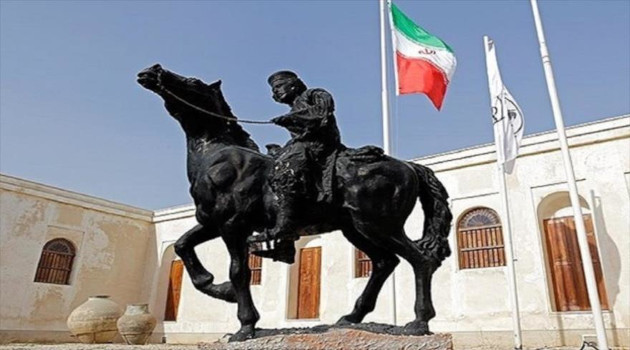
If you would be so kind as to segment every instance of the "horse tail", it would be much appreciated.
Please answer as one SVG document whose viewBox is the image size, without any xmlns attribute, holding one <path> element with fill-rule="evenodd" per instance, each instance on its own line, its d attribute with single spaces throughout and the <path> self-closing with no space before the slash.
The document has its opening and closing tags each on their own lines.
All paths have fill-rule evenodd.
<svg viewBox="0 0 630 350">
<path fill-rule="evenodd" d="M 450 247 L 447 239 L 450 232 L 450 228 L 453 216 L 449 208 L 448 201 L 449 196 L 443 185 L 437 178 L 432 170 L 422 165 L 408 162 L 414 169 L 420 182 L 418 197 L 421 203 L 425 218 L 422 238 L 415 242 L 425 255 L 434 259 L 440 264 L 445 258 L 451 255 Z"/>
</svg>

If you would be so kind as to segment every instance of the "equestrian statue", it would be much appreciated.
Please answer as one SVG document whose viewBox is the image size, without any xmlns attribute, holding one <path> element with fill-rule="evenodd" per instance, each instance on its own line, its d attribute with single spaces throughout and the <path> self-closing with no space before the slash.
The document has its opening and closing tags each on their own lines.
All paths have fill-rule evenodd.
<svg viewBox="0 0 630 350">
<path fill-rule="evenodd" d="M 429 168 L 387 156 L 379 147 L 370 146 L 354 149 L 342 145 L 334 113 L 333 97 L 324 89 L 309 89 L 295 73 L 288 71 L 275 72 L 268 79 L 275 100 L 291 107 L 287 114 L 270 121 L 287 129 L 292 136 L 285 146 L 268 145 L 268 154 L 263 154 L 240 124 L 244 121 L 233 114 L 221 91 L 221 80 L 208 85 L 197 78 L 187 78 L 166 70 L 157 64 L 138 73 L 138 83 L 161 97 L 169 114 L 178 121 L 185 133 L 187 146 L 187 172 L 198 224 L 179 238 L 175 245 L 175 251 L 181 258 L 196 289 L 212 297 L 237 304 L 237 314 L 241 327 L 229 340 L 235 342 L 255 337 L 255 325 L 260 318 L 252 299 L 249 283 L 251 273 L 247 262 L 250 253 L 291 264 L 295 259 L 294 242 L 302 236 L 340 231 L 355 247 L 366 253 L 373 263 L 373 270 L 364 290 L 357 300 L 351 312 L 341 317 L 336 324 L 345 325 L 360 323 L 369 312 L 373 311 L 381 288 L 402 258 L 410 263 L 414 272 L 416 288 L 415 319 L 403 327 L 404 334 L 415 335 L 430 334 L 428 323 L 435 315 L 431 294 L 431 277 L 443 260 L 451 254 L 447 239 L 452 219 L 446 190 Z M 194 249 L 198 245 L 219 237 L 224 241 L 231 259 L 228 282 L 216 283 L 212 274 L 201 263 Z M 404 224 L 419 198 L 424 214 L 423 236 L 419 240 L 413 241 L 404 233 Z"/>
</svg>

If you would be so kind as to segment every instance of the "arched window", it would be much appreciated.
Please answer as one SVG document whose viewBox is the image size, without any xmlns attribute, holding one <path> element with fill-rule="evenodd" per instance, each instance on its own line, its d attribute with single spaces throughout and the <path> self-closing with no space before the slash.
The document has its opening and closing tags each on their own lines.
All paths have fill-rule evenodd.
<svg viewBox="0 0 630 350">
<path fill-rule="evenodd" d="M 492 209 L 480 207 L 469 210 L 458 222 L 457 237 L 458 242 L 459 264 L 461 269 L 468 269 L 501 266 L 506 266 L 503 238 L 501 224 L 498 215 Z"/>
<path fill-rule="evenodd" d="M 60 239 L 54 239 L 46 243 L 43 247 L 34 281 L 37 282 L 57 284 L 69 284 L 70 275 L 72 270 L 73 261 L 75 256 L 75 249 L 73 244 L 69 240 L 58 238 Z"/>
<path fill-rule="evenodd" d="M 355 278 L 365 277 L 369 277 L 372 272 L 372 262 L 370 258 L 364 252 L 360 250 L 355 248 Z"/>
</svg>

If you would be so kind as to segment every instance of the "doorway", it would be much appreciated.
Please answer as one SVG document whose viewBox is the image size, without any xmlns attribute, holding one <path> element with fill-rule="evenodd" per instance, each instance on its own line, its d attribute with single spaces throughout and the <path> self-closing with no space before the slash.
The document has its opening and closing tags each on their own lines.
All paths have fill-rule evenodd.
<svg viewBox="0 0 630 350">
<path fill-rule="evenodd" d="M 181 292 L 181 288 L 183 272 L 183 264 L 182 260 L 174 260 L 171 265 L 169 281 L 167 300 L 166 304 L 164 320 L 167 321 L 177 321 L 177 316 Z"/>
<path fill-rule="evenodd" d="M 555 303 L 553 311 L 586 311 L 591 310 L 577 237 L 575 222 L 573 216 L 553 218 L 543 220 L 547 250 L 547 258 Z M 603 309 L 609 309 L 600 259 L 595 238 L 592 219 L 590 214 L 585 214 L 583 217 L 586 230 L 588 243 L 601 305 Z"/>
</svg>

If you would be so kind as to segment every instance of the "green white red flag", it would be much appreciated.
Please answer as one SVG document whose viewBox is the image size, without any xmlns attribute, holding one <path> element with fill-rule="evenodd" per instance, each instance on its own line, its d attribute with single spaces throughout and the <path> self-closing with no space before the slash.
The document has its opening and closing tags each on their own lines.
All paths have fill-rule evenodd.
<svg viewBox="0 0 630 350">
<path fill-rule="evenodd" d="M 456 68 L 456 59 L 452 49 L 443 41 L 417 25 L 392 3 L 390 3 L 391 22 L 396 59 L 398 90 L 398 94 L 425 93 L 439 111 L 440 110 L 447 88 Z"/>
</svg>

